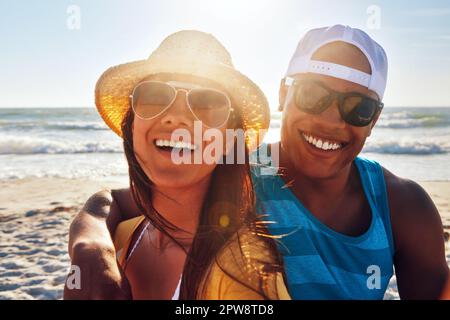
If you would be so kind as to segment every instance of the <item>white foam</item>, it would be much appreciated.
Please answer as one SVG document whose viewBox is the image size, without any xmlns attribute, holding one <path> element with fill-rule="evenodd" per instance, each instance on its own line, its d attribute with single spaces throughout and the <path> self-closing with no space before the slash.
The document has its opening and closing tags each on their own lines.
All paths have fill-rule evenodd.
<svg viewBox="0 0 450 320">
<path fill-rule="evenodd" d="M 6 135 L 0 135 L 0 155 L 13 154 L 63 154 L 86 153 L 123 153 L 123 148 L 120 140 L 104 141 L 95 141 L 97 140 L 87 141 L 83 140 L 71 141 L 69 139 L 63 140 L 56 140 L 37 136 L 27 135 L 18 136 Z"/>
<path fill-rule="evenodd" d="M 441 154 L 450 153 L 450 141 L 442 139 L 434 139 L 429 137 L 427 138 L 412 138 L 396 139 L 392 138 L 384 139 L 368 139 L 362 152 L 372 153 L 395 154 L 420 155 Z"/>
<path fill-rule="evenodd" d="M 18 120 L 14 121 L 0 120 L 0 129 L 16 130 L 16 131 L 37 129 L 38 130 L 109 130 L 105 123 L 100 121 L 42 121 Z"/>
<path fill-rule="evenodd" d="M 412 128 L 427 127 L 442 127 L 450 125 L 450 116 L 446 112 L 426 113 L 426 111 L 418 109 L 420 110 L 402 111 L 394 112 L 387 110 L 382 113 L 378 122 L 376 126 L 379 128 L 406 129 Z"/>
</svg>

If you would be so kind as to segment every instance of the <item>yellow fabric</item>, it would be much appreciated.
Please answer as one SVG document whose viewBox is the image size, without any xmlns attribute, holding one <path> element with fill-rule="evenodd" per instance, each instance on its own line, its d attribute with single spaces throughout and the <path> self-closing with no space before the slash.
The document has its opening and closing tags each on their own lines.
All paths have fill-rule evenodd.
<svg viewBox="0 0 450 320">
<path fill-rule="evenodd" d="M 132 237 L 134 233 L 141 223 L 145 220 L 145 216 L 142 215 L 128 220 L 122 221 L 117 227 L 114 236 L 114 244 L 115 246 L 117 259 L 120 265 L 123 266 L 126 260 L 126 257 Z"/>
<path fill-rule="evenodd" d="M 287 300 L 291 299 L 285 285 L 282 274 L 278 272 L 270 274 L 264 274 L 259 271 L 262 266 L 265 262 L 269 263 L 273 260 L 263 242 L 249 232 L 245 232 L 240 235 L 238 242 L 236 237 L 232 238 L 222 251 L 219 253 L 218 257 L 211 266 L 208 274 L 205 278 L 202 286 L 203 290 L 201 295 L 197 299 L 214 300 L 261 300 L 265 297 L 259 292 L 258 285 L 262 277 L 265 295 L 270 299 L 276 299 Z M 122 222 L 118 225 L 114 237 L 114 243 L 116 250 L 119 263 L 122 267 L 125 262 L 127 253 L 134 233 L 141 223 L 145 220 L 145 216 L 139 216 Z M 236 276 L 240 281 L 232 278 L 224 271 L 224 267 L 230 273 Z"/>
<path fill-rule="evenodd" d="M 260 300 L 264 299 L 279 300 L 289 300 L 291 299 L 285 285 L 282 273 L 273 252 L 269 246 L 268 242 L 263 240 L 263 235 L 244 227 L 235 234 L 218 254 L 203 282 L 200 299 L 227 300 Z"/>
<path fill-rule="evenodd" d="M 216 262 L 211 269 L 209 277 L 205 286 L 205 290 L 200 299 L 211 300 L 265 300 L 264 296 L 256 291 L 249 288 L 240 282 L 233 279 L 220 268 Z M 276 279 L 272 287 L 268 287 L 267 291 L 271 293 L 267 297 L 272 300 L 289 300 L 291 299 L 284 282 L 282 274 L 278 272 L 276 275 Z"/>
</svg>

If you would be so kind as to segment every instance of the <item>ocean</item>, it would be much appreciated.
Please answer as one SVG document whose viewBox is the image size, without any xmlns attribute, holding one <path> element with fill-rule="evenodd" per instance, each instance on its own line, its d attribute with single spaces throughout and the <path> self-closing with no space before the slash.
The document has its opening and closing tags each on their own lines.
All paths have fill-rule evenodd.
<svg viewBox="0 0 450 320">
<path fill-rule="evenodd" d="M 0 180 L 12 180 L 30 177 L 57 177 L 90 179 L 127 182 L 127 166 L 120 138 L 113 133 L 103 122 L 95 108 L 0 108 Z M 402 177 L 422 181 L 450 181 L 450 108 L 434 108 L 386 107 L 372 134 L 368 139 L 361 155 L 379 162 L 390 171 Z M 272 116 L 271 127 L 265 139 L 266 143 L 279 140 L 280 114 L 275 112 Z"/>
</svg>

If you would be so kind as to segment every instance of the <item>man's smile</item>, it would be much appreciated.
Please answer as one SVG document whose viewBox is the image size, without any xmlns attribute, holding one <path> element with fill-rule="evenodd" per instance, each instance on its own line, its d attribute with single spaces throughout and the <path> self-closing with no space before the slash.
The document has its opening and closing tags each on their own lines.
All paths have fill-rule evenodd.
<svg viewBox="0 0 450 320">
<path fill-rule="evenodd" d="M 342 141 L 334 140 L 327 138 L 321 137 L 314 134 L 299 131 L 299 132 L 305 141 L 312 146 L 320 150 L 325 151 L 334 151 L 339 150 L 346 146 L 348 143 Z"/>
</svg>

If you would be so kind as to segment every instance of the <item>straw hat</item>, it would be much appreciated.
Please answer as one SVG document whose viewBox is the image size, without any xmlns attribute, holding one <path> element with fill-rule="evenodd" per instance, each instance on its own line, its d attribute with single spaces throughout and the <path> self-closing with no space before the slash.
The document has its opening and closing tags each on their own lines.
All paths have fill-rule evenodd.
<svg viewBox="0 0 450 320">
<path fill-rule="evenodd" d="M 108 126 L 122 138 L 121 123 L 129 107 L 129 96 L 136 85 L 147 76 L 162 73 L 171 73 L 191 75 L 209 79 L 218 83 L 226 90 L 231 97 L 234 104 L 232 108 L 241 110 L 245 131 L 251 135 L 246 141 L 250 149 L 256 148 L 258 142 L 262 142 L 263 137 L 258 130 L 268 128 L 270 119 L 270 113 L 267 100 L 260 88 L 248 78 L 235 69 L 232 63 L 230 55 L 220 42 L 212 35 L 197 31 L 180 31 L 167 37 L 147 60 L 136 61 L 112 67 L 105 71 L 96 84 L 95 95 L 95 100 L 98 111 Z"/>
</svg>

